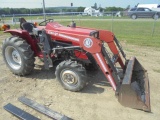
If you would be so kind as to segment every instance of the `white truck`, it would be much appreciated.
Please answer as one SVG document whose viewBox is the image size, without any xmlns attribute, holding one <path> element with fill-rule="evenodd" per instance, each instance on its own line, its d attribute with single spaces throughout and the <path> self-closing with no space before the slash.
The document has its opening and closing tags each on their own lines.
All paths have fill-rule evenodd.
<svg viewBox="0 0 160 120">
<path fill-rule="evenodd" d="M 148 8 L 154 11 L 156 11 L 160 12 L 160 4 L 139 4 L 138 3 L 137 8 Z"/>
</svg>

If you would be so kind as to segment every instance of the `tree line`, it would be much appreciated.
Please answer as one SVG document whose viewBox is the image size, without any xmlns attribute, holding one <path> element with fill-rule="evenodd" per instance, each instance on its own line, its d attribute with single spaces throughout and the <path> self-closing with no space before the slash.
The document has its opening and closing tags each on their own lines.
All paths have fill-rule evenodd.
<svg viewBox="0 0 160 120">
<path fill-rule="evenodd" d="M 5 14 L 3 15 L 18 14 L 38 14 L 43 13 L 43 9 L 41 8 L 34 8 L 30 9 L 26 8 L 0 8 L 0 15 L 1 15 Z M 45 12 L 48 13 L 52 13 L 67 12 L 84 12 L 85 7 L 53 7 L 49 8 L 46 8 Z M 117 7 L 108 7 L 104 8 L 100 7 L 97 7 L 96 3 L 93 7 L 92 5 L 92 8 L 98 9 L 102 12 L 115 11 L 123 11 L 124 9 L 125 8 Z"/>
</svg>

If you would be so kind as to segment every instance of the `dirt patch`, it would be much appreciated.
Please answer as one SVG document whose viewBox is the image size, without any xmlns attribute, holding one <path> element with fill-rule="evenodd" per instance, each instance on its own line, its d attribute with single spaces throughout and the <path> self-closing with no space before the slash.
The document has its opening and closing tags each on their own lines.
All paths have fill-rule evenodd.
<svg viewBox="0 0 160 120">
<path fill-rule="evenodd" d="M 132 56 L 136 56 L 141 63 L 148 71 L 150 81 L 151 99 L 151 103 L 152 113 L 148 113 L 141 111 L 124 107 L 119 104 L 114 94 L 115 94 L 111 87 L 101 72 L 96 73 L 90 73 L 88 77 L 89 82 L 87 86 L 80 92 L 72 92 L 64 90 L 56 79 L 54 73 L 55 68 L 48 71 L 43 68 L 43 63 L 36 59 L 36 65 L 34 70 L 32 74 L 25 77 L 19 77 L 11 73 L 4 63 L 2 57 L 0 49 L 0 102 L 1 106 L 0 111 L 0 120 L 17 120 L 17 118 L 12 115 L 4 110 L 2 107 L 8 103 L 11 103 L 24 110 L 43 120 L 47 120 L 51 119 L 47 117 L 24 105 L 18 102 L 17 98 L 23 95 L 40 103 L 50 108 L 76 120 L 103 120 L 110 119 L 117 120 L 115 119 L 129 120 L 127 119 L 133 120 L 137 119 L 146 120 L 159 120 L 160 116 L 160 104 L 159 100 L 160 96 L 160 82 L 159 78 L 160 74 L 159 72 L 160 68 L 160 49 L 123 44 L 125 51 L 128 56 L 128 58 Z"/>
</svg>

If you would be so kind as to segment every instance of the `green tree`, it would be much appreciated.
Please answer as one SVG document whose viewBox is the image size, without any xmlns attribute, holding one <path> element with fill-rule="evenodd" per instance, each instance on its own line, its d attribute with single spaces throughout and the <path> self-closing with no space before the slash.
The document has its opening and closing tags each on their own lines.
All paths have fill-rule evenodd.
<svg viewBox="0 0 160 120">
<path fill-rule="evenodd" d="M 95 9 L 97 9 L 97 3 L 95 3 L 94 6 Z"/>
<path fill-rule="evenodd" d="M 84 12 L 85 7 L 78 7 L 77 10 L 77 12 Z"/>
<path fill-rule="evenodd" d="M 110 11 L 123 11 L 124 9 L 125 8 L 117 7 L 106 7 L 105 10 L 105 12 Z"/>
<path fill-rule="evenodd" d="M 100 7 L 99 8 L 100 12 L 103 12 L 104 10 L 104 8 Z"/>
</svg>

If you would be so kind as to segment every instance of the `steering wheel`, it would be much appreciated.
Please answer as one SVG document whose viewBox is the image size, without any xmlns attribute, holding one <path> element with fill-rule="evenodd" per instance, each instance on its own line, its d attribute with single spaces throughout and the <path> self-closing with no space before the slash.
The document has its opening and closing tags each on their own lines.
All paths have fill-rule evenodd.
<svg viewBox="0 0 160 120">
<path fill-rule="evenodd" d="M 39 26 L 46 26 L 46 25 L 48 22 L 52 22 L 54 20 L 52 19 L 48 19 L 39 23 Z"/>
</svg>

